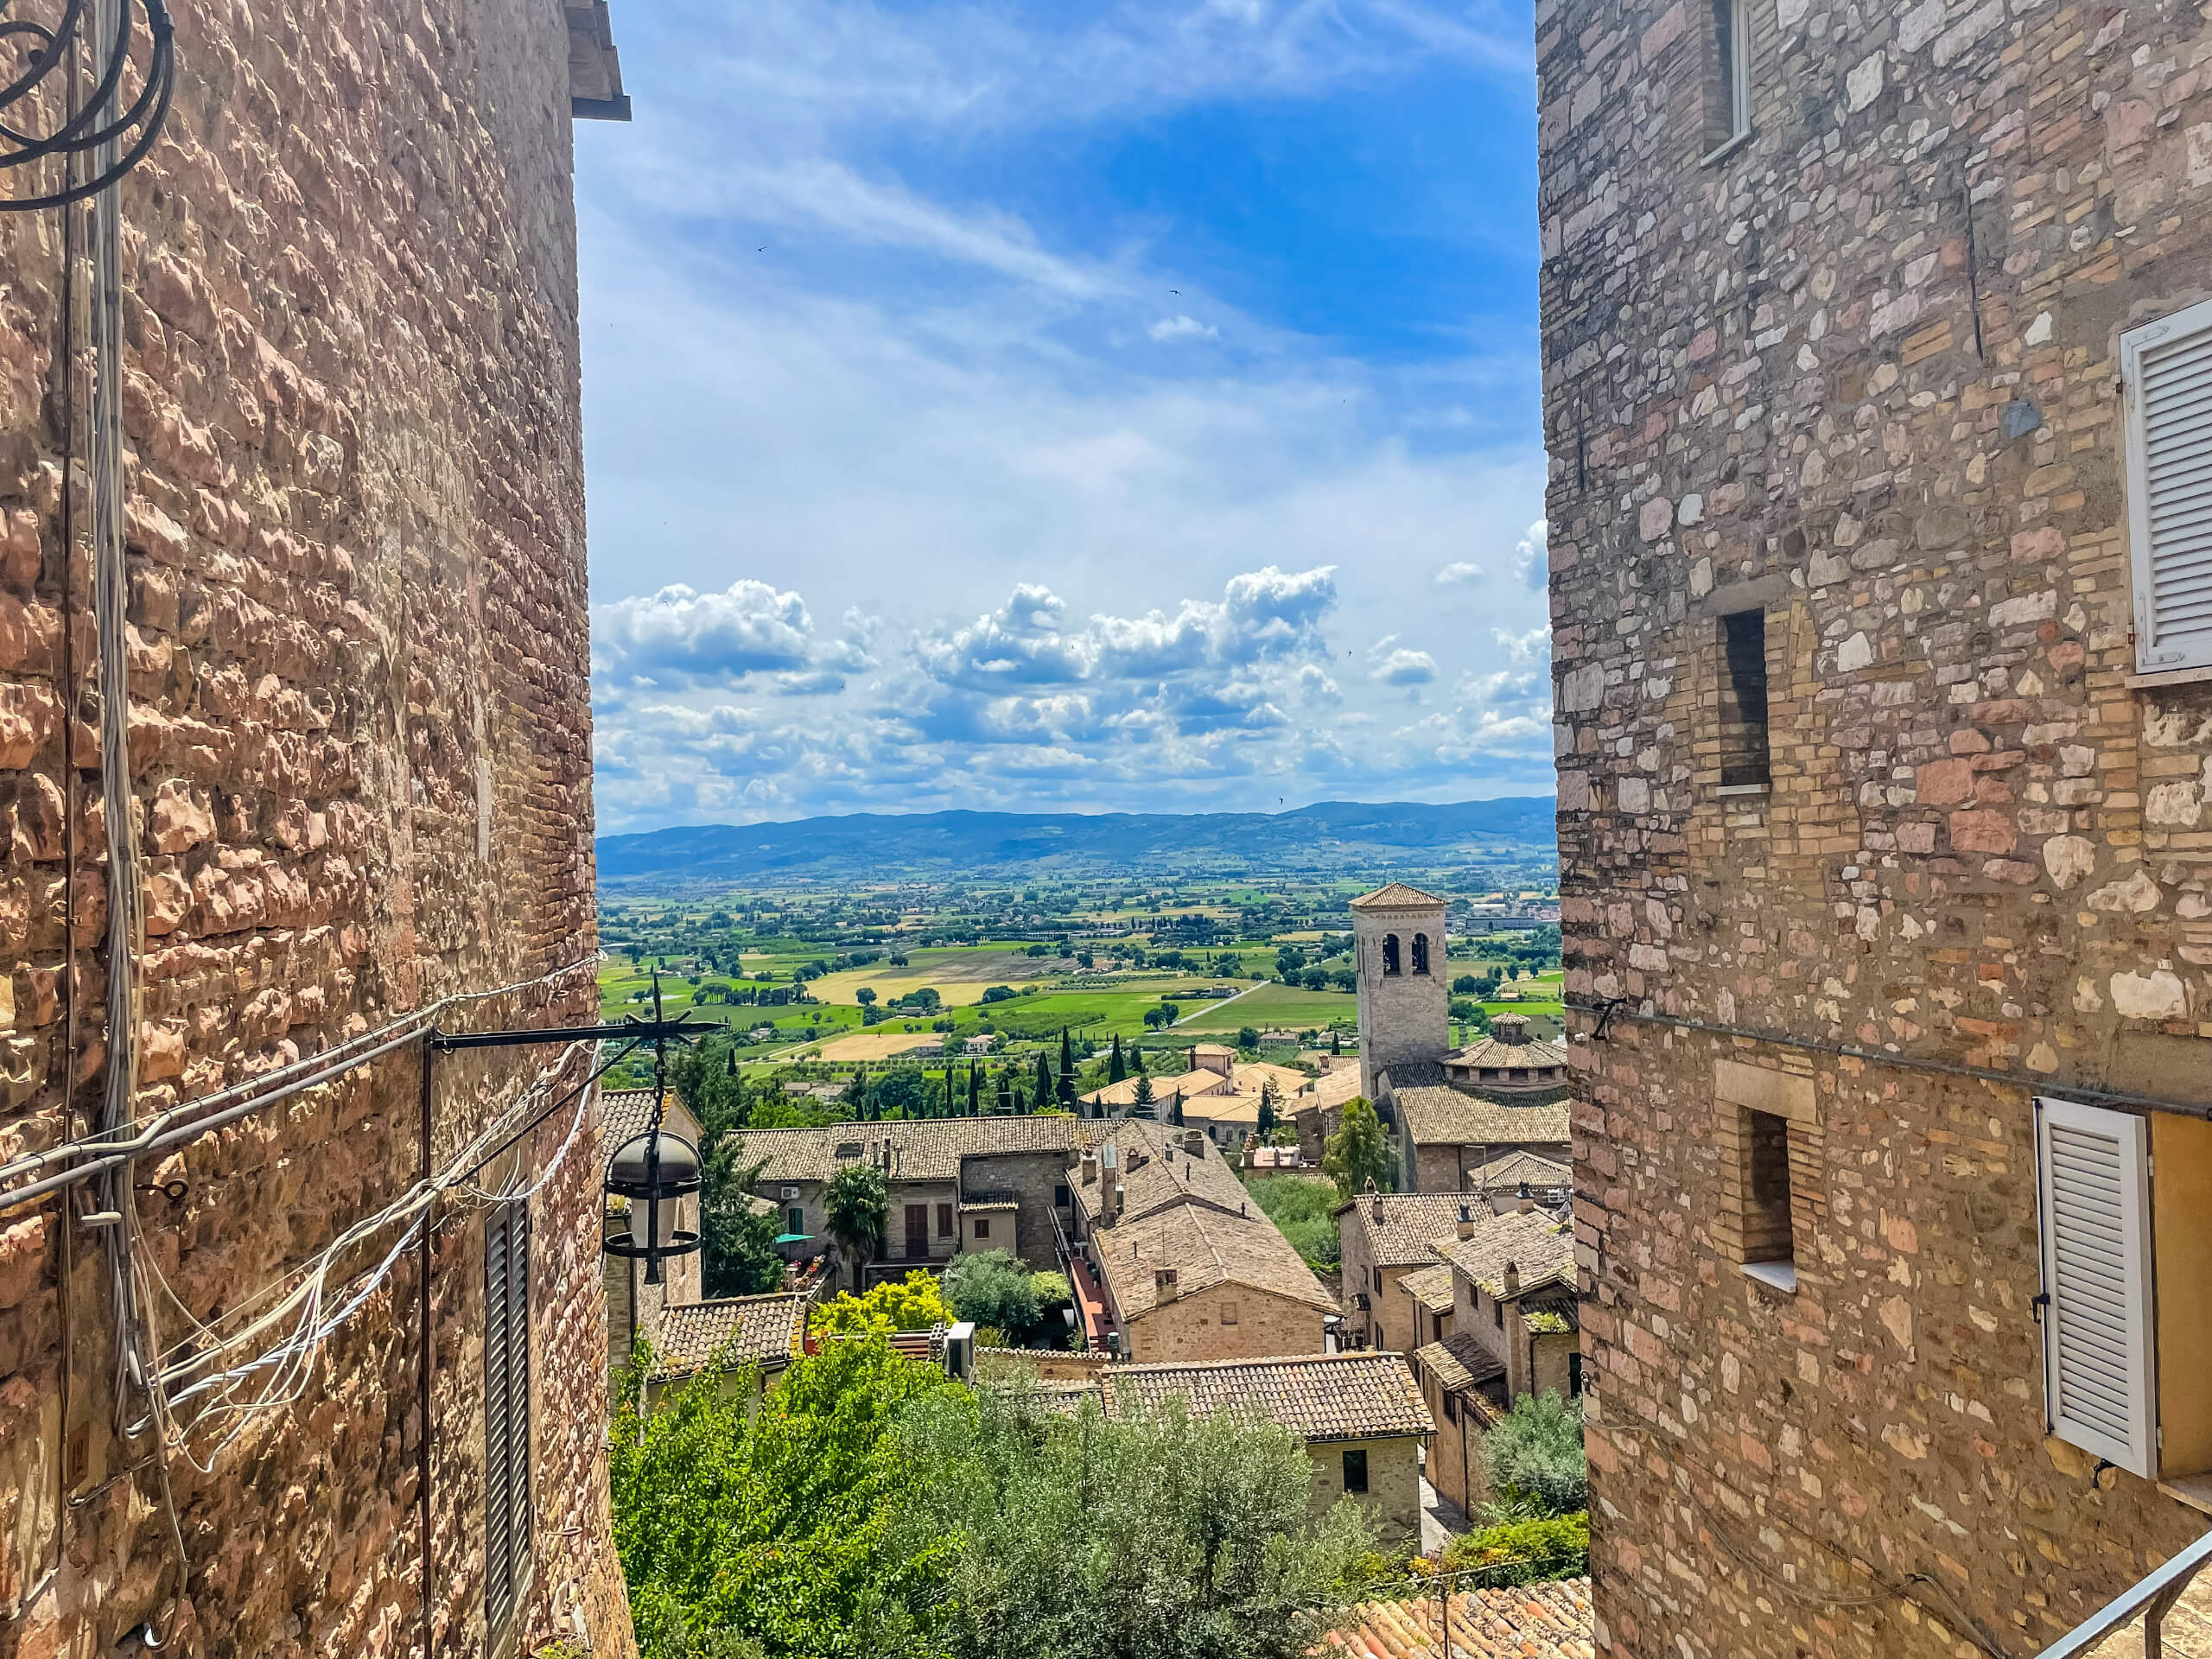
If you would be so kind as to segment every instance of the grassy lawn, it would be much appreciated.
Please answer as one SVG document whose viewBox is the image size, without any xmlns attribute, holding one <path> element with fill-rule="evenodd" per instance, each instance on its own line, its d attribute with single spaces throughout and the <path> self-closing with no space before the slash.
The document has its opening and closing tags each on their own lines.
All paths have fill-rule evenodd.
<svg viewBox="0 0 2212 1659">
<path fill-rule="evenodd" d="M 1270 982 L 1231 1002 L 1216 1005 L 1204 1012 L 1194 1014 L 1172 1028 L 1177 1032 L 1234 1032 L 1245 1025 L 1262 1029 L 1274 1027 L 1291 1029 L 1325 1028 L 1336 1020 L 1350 1024 L 1356 1020 L 1357 1001 L 1351 993 L 1310 990 Z"/>
</svg>

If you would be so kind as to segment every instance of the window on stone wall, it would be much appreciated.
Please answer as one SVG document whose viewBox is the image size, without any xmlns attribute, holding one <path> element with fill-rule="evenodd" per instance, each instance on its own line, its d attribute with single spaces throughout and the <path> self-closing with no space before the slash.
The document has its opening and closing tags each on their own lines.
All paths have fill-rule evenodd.
<svg viewBox="0 0 2212 1659">
<path fill-rule="evenodd" d="M 1744 1255 L 1745 1264 L 1767 1268 L 1778 1277 L 1785 1268 L 1793 1287 L 1795 1245 L 1792 1206 L 1789 1121 L 1780 1116 L 1745 1108 L 1742 1129 Z"/>
<path fill-rule="evenodd" d="M 1705 137 L 1710 150 L 1727 147 L 1747 135 L 1751 128 L 1751 0 L 1710 0 L 1709 41 L 1705 91 L 1706 112 Z"/>
<path fill-rule="evenodd" d="M 1764 788 L 1770 781 L 1768 683 L 1764 611 L 1751 609 L 1720 618 L 1722 669 L 1719 703 L 1720 786 L 1728 789 Z"/>
<path fill-rule="evenodd" d="M 1429 942 L 1426 934 L 1416 934 L 1412 940 L 1412 972 L 1417 976 L 1427 976 L 1430 973 Z"/>
<path fill-rule="evenodd" d="M 2212 668 L 2212 301 L 2206 301 L 2122 334 L 2120 340 L 2137 668 L 2145 674 Z"/>
<path fill-rule="evenodd" d="M 785 1231 L 793 1236 L 804 1236 L 805 1232 L 805 1219 L 803 1206 L 794 1205 L 788 1207 L 785 1213 Z"/>
<path fill-rule="evenodd" d="M 1402 972 L 1400 942 L 1398 937 L 1394 933 L 1385 936 L 1382 943 L 1383 955 L 1383 974 L 1387 976 L 1399 976 Z"/>
<path fill-rule="evenodd" d="M 503 1629 L 531 1580 L 531 1531 L 529 1217 L 526 1199 L 497 1204 L 486 1215 L 485 1225 L 486 1571 L 486 1629 L 495 1635 Z"/>
<path fill-rule="evenodd" d="M 1367 1454 L 1366 1449 L 1346 1449 L 1343 1454 L 1343 1485 L 1344 1492 L 1363 1494 L 1369 1491 Z"/>
<path fill-rule="evenodd" d="M 1237 1303 L 1227 1302 L 1221 1305 L 1219 1312 L 1219 1322 L 1224 1326 L 1236 1326 L 1239 1323 L 1239 1310 Z"/>
</svg>

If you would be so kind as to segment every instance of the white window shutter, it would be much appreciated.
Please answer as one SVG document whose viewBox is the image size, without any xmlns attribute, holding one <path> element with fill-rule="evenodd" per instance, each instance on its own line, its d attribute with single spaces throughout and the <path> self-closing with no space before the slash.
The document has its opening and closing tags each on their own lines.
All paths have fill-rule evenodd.
<svg viewBox="0 0 2212 1659">
<path fill-rule="evenodd" d="M 2128 497 L 2138 668 L 2145 673 L 2212 667 L 2212 302 L 2204 302 L 2121 335 L 2122 373 L 2126 385 Z"/>
<path fill-rule="evenodd" d="M 2141 1477 L 2155 1478 L 2157 1464 L 2151 1295 L 2149 1167 L 2145 1123 L 2137 1116 L 2048 1097 L 2037 1101 L 2037 1146 L 2041 1213 L 2047 1417 L 2054 1435 Z"/>
</svg>

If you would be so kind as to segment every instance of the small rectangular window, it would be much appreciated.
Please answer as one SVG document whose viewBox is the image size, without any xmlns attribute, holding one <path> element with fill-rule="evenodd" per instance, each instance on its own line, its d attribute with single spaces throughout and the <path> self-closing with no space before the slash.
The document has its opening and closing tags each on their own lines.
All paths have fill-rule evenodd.
<svg viewBox="0 0 2212 1659">
<path fill-rule="evenodd" d="M 1365 1494 L 1368 1491 L 1368 1467 L 1366 1449 L 1347 1449 L 1343 1454 L 1344 1491 L 1347 1493 Z"/>
<path fill-rule="evenodd" d="M 1456 1395 L 1447 1392 L 1444 1396 L 1444 1403 L 1445 1412 L 1447 1421 L 1456 1424 L 1459 1420 L 1459 1411 Z"/>
<path fill-rule="evenodd" d="M 1071 1195 L 1070 1187 L 1065 1184 L 1058 1184 L 1055 1189 L 1055 1203 L 1058 1207 L 1068 1207 L 1071 1202 Z"/>
<path fill-rule="evenodd" d="M 496 1204 L 486 1214 L 485 1226 L 486 1565 L 486 1628 L 495 1633 L 504 1628 L 531 1574 L 531 1533 L 529 1217 L 526 1199 Z"/>
<path fill-rule="evenodd" d="M 2145 673 L 2212 667 L 2212 301 L 2206 301 L 2122 334 L 2120 339 L 2137 668 Z"/>
<path fill-rule="evenodd" d="M 1491 1306 L 1495 1327 L 1501 1330 L 1503 1328 L 1503 1306 L 1502 1301 L 1493 1300 Z"/>
<path fill-rule="evenodd" d="M 941 1203 L 937 1205 L 937 1230 L 941 1235 L 950 1235 L 954 1230 L 954 1209 L 950 1204 Z"/>
<path fill-rule="evenodd" d="M 796 1236 L 804 1236 L 805 1231 L 804 1212 L 802 1206 L 795 1205 L 788 1207 L 785 1217 L 787 1234 Z"/>
<path fill-rule="evenodd" d="M 1745 1108 L 1745 1260 L 1752 1264 L 1789 1263 L 1795 1256 L 1788 1118 Z"/>
<path fill-rule="evenodd" d="M 1238 1305 L 1232 1302 L 1222 1304 L 1219 1312 L 1220 1324 L 1224 1326 L 1234 1326 L 1239 1324 L 1239 1313 Z"/>
<path fill-rule="evenodd" d="M 1708 83 L 1709 111 L 1705 134 L 1709 146 L 1718 149 L 1748 134 L 1751 129 L 1750 0 L 1711 0 L 1711 50 Z"/>
<path fill-rule="evenodd" d="M 991 1236 L 991 1224 L 988 1217 L 978 1216 L 975 1222 L 975 1236 L 979 1240 L 987 1239 Z"/>
<path fill-rule="evenodd" d="M 1748 610 L 1720 618 L 1723 669 L 1720 692 L 1720 784 L 1723 788 L 1764 786 L 1770 783 L 1768 683 L 1764 611 Z"/>
</svg>

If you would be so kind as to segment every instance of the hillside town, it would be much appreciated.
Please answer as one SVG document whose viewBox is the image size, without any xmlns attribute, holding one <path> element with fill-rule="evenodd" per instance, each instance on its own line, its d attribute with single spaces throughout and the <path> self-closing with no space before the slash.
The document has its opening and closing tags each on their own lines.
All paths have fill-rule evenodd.
<svg viewBox="0 0 2212 1659">
<path fill-rule="evenodd" d="M 1269 564 L 1203 601 L 1084 622 L 1042 584 L 916 654 L 894 743 L 681 702 L 715 676 L 649 658 L 671 636 L 594 597 L 585 529 L 583 275 L 596 216 L 578 203 L 576 123 L 629 124 L 621 0 L 60 3 L 0 10 L 0 1659 L 2212 1659 L 2212 9 L 2183 5 L 1540 0 L 1532 15 L 1543 519 L 1509 575 L 1456 557 L 1405 591 L 1538 594 L 1549 644 L 1484 627 L 1535 702 L 1506 715 L 1395 633 L 1317 645 L 1331 573 L 1398 558 L 1392 527 L 1344 516 L 1315 582 Z M 1531 742 L 1557 796 L 1422 829 L 1266 790 L 1314 855 L 1274 876 L 1205 834 L 1015 868 L 963 810 L 931 815 L 928 880 L 875 879 L 863 829 L 607 849 L 594 790 L 667 764 L 658 729 L 702 731 L 766 772 L 943 776 L 946 734 L 1096 727 L 1158 749 L 1219 732 L 1289 729 L 1357 695 L 1405 700 L 1426 752 L 1495 793 L 1489 745 Z M 732 682 L 804 709 L 878 673 L 893 627 L 756 582 L 758 612 L 702 624 Z M 1047 275 L 1063 297 L 1120 289 L 1133 266 L 1053 260 L 1002 217 L 944 222 L 851 169 L 734 168 L 715 187 Z M 1141 346 L 1224 350 L 1220 329 L 1181 312 L 1116 328 Z M 671 130 L 639 121 L 638 188 L 674 195 Z M 1141 50 L 1086 36 L 1064 106 Z M 1119 706 L 1084 677 L 1119 652 L 1149 689 Z M 1030 455 L 1039 476 L 1117 446 L 1086 436 Z M 1021 663 L 1053 707 L 990 701 Z M 833 505 L 874 535 L 847 466 Z M 765 75 L 696 100 L 749 105 Z"/>
</svg>

